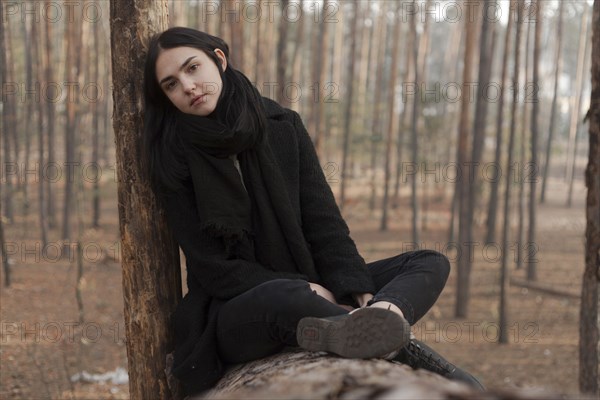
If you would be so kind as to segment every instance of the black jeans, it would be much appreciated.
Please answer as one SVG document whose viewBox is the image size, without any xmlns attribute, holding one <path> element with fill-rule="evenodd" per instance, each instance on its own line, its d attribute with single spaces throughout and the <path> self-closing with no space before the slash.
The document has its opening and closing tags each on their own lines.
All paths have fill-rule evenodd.
<svg viewBox="0 0 600 400">
<path fill-rule="evenodd" d="M 313 292 L 305 280 L 278 279 L 261 284 L 227 301 L 220 310 L 217 325 L 218 350 L 223 360 L 228 363 L 240 363 L 264 357 L 278 352 L 287 346 L 297 347 L 296 328 L 299 320 L 307 316 L 324 317 L 348 313 L 347 310 L 329 301 Z M 420 250 L 400 254 L 392 257 L 367 264 L 376 286 L 376 292 L 370 303 L 378 301 L 387 301 L 399 307 L 408 322 L 412 325 L 425 315 L 438 298 L 448 278 L 450 265 L 446 257 L 436 251 Z"/>
</svg>

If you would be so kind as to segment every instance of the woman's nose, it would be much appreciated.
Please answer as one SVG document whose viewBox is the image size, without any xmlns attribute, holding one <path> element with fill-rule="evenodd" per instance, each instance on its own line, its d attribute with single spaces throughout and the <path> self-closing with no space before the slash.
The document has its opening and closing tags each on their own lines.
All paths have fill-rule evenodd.
<svg viewBox="0 0 600 400">
<path fill-rule="evenodd" d="M 182 85 L 186 93 L 190 93 L 195 87 L 196 86 L 193 80 L 187 79 L 183 80 L 182 81 Z"/>
</svg>

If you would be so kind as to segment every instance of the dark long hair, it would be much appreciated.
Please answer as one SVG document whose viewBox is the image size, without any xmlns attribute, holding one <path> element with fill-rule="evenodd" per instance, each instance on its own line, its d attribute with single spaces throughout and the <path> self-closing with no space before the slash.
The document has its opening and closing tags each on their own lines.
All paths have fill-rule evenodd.
<svg viewBox="0 0 600 400">
<path fill-rule="evenodd" d="M 218 67 L 223 85 L 216 109 L 212 114 L 232 131 L 256 131 L 266 129 L 266 117 L 259 93 L 245 76 L 231 65 L 229 57 L 229 46 L 222 39 L 194 29 L 183 27 L 173 27 L 152 37 L 149 44 L 144 73 L 144 144 L 152 187 L 156 194 L 164 193 L 164 189 L 178 190 L 189 176 L 189 172 L 183 156 L 183 144 L 176 133 L 175 124 L 176 108 L 164 93 L 156 77 L 156 62 L 161 50 L 185 46 L 202 50 Z M 227 62 L 227 69 L 223 71 L 221 63 L 214 50 L 218 48 L 224 52 Z"/>
</svg>

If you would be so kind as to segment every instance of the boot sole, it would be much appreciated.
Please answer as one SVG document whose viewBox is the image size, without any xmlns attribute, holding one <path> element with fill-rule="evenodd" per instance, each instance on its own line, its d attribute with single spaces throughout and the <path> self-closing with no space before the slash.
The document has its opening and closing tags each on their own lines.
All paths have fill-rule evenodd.
<svg viewBox="0 0 600 400">
<path fill-rule="evenodd" d="M 394 312 L 380 308 L 364 308 L 338 318 L 333 319 L 312 317 L 306 317 L 300 320 L 297 330 L 297 340 L 300 347 L 312 351 L 323 351 L 337 354 L 346 358 L 367 358 L 380 357 L 405 346 L 410 341 L 410 326 L 406 320 Z"/>
</svg>

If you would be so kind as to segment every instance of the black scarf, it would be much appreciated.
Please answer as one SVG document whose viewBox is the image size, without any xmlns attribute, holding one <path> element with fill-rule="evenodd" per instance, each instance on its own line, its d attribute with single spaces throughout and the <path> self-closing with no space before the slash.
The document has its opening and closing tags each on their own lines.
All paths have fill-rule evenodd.
<svg viewBox="0 0 600 400">
<path fill-rule="evenodd" d="M 224 241 L 228 258 L 240 258 L 250 261 L 255 261 L 274 271 L 304 273 L 312 283 L 319 281 L 311 254 L 289 199 L 283 177 L 278 168 L 267 139 L 269 131 L 255 132 L 231 131 L 226 125 L 211 117 L 203 117 L 177 112 L 177 131 L 183 140 L 185 156 L 189 168 L 195 194 L 197 211 L 205 233 L 213 237 L 221 237 Z M 238 155 L 245 188 L 233 161 L 229 156 L 234 154 Z"/>
</svg>

